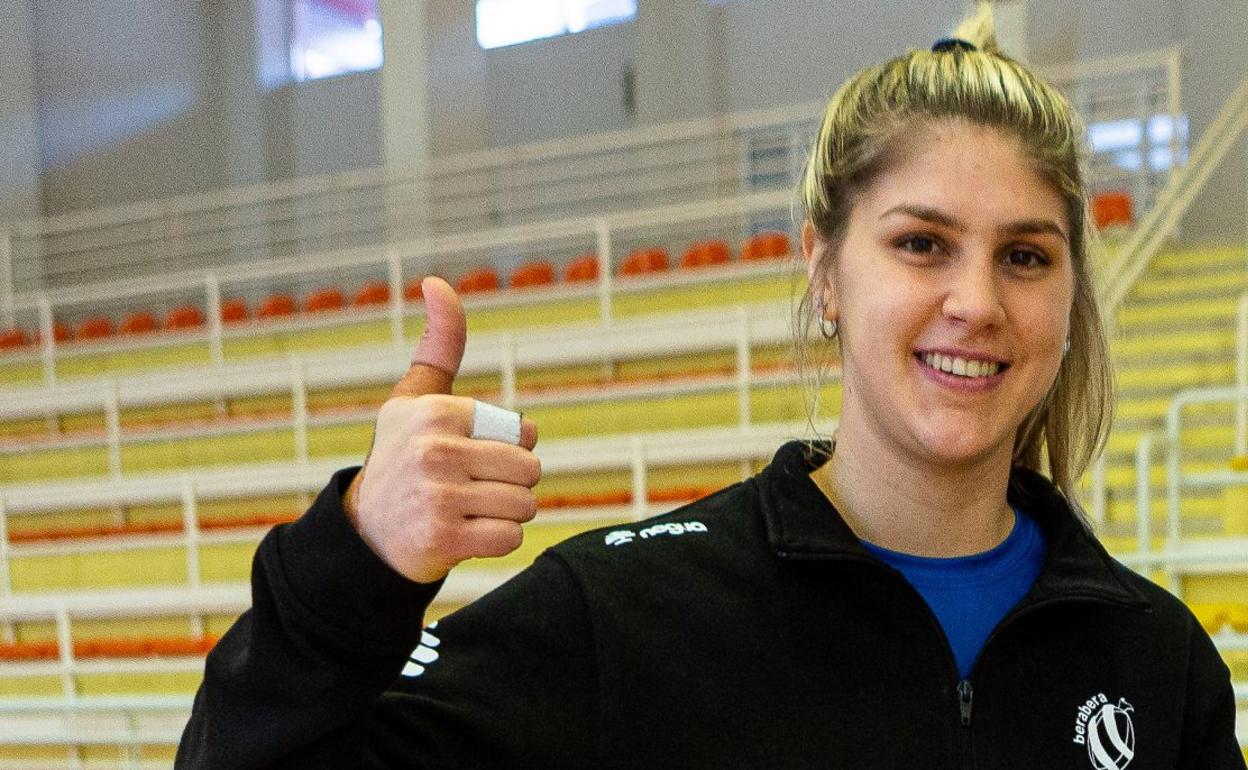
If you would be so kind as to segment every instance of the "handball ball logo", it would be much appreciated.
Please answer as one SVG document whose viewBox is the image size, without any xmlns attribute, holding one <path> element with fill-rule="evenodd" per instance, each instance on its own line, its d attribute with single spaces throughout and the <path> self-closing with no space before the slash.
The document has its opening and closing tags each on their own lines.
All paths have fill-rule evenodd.
<svg viewBox="0 0 1248 770">
<path fill-rule="evenodd" d="M 1130 763 L 1134 755 L 1135 741 L 1132 718 L 1133 708 L 1124 698 L 1120 698 L 1118 705 L 1104 704 L 1088 722 L 1087 747 L 1092 766 L 1098 770 L 1124 770 Z"/>
</svg>

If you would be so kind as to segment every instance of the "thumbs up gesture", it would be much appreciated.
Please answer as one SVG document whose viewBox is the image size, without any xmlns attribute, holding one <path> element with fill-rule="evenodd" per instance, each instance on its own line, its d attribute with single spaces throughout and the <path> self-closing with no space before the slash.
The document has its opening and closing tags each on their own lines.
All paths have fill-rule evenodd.
<svg viewBox="0 0 1248 770">
<path fill-rule="evenodd" d="M 427 315 L 425 328 L 409 369 L 378 413 L 372 450 L 365 464 L 343 497 L 347 515 L 368 545 L 391 567 L 413 581 L 427 583 L 442 579 L 457 563 L 472 557 L 503 556 L 519 547 L 523 537 L 521 524 L 535 517 L 537 506 L 533 488 L 541 478 L 540 460 L 531 452 L 537 440 L 536 427 L 530 420 L 521 420 L 519 446 L 495 440 L 473 438 L 475 400 L 451 395 L 466 343 L 466 322 L 460 298 L 445 281 L 429 276 L 422 283 Z"/>
</svg>

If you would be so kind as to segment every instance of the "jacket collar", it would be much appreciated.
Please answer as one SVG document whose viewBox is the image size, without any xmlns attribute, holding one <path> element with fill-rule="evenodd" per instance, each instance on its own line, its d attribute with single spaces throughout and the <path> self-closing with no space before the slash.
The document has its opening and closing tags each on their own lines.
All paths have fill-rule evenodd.
<svg viewBox="0 0 1248 770">
<path fill-rule="evenodd" d="M 1126 569 L 1112 559 L 1050 481 L 1033 471 L 1015 467 L 1011 473 L 1007 498 L 1010 504 L 1032 516 L 1044 533 L 1048 550 L 1044 569 L 1031 594 L 1033 600 L 1055 597 L 1097 598 L 1139 608 L 1152 606 L 1148 599 L 1122 577 Z M 771 464 L 758 476 L 763 516 L 770 548 L 777 556 L 798 559 L 843 559 L 876 561 L 809 476 L 830 446 L 825 442 L 791 441 L 779 448 Z"/>
</svg>

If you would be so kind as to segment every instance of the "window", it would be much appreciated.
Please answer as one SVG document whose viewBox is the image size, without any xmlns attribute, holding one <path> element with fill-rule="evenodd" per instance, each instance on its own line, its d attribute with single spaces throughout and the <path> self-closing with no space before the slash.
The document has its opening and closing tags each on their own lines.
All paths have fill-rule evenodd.
<svg viewBox="0 0 1248 770">
<path fill-rule="evenodd" d="M 1114 165 L 1128 171 L 1139 171 L 1147 158 L 1148 168 L 1155 172 L 1166 171 L 1174 165 L 1185 163 L 1188 147 L 1188 123 L 1186 115 L 1180 115 L 1176 122 L 1167 114 L 1156 114 L 1145 120 L 1132 118 L 1097 122 L 1088 126 L 1088 139 L 1093 153 L 1109 155 Z M 1178 159 L 1172 157 L 1172 137 L 1178 152 Z"/>
<path fill-rule="evenodd" d="M 636 15 L 636 0 L 477 0 L 476 11 L 477 39 L 483 49 L 497 48 L 549 37 L 579 32 L 588 29 L 631 21 Z"/>
<path fill-rule="evenodd" d="M 378 69 L 383 64 L 382 33 L 376 0 L 293 0 L 290 57 L 292 77 L 296 80 L 312 80 L 346 73 Z"/>
</svg>

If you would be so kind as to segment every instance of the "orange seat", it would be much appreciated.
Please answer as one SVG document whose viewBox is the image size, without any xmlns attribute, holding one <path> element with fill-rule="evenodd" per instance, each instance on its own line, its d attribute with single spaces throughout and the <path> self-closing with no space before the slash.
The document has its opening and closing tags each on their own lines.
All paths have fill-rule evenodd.
<svg viewBox="0 0 1248 770">
<path fill-rule="evenodd" d="M 53 338 L 55 342 L 66 342 L 70 341 L 72 336 L 69 327 L 60 322 L 54 322 L 53 327 Z M 38 345 L 42 345 L 43 339 L 41 330 L 35 332 L 33 339 L 33 344 Z"/>
<path fill-rule="evenodd" d="M 221 306 L 221 318 L 224 323 L 231 323 L 243 321 L 248 319 L 250 315 L 246 302 L 240 298 L 230 298 L 222 301 Z"/>
<path fill-rule="evenodd" d="M 286 294 L 274 294 L 264 299 L 257 310 L 257 318 L 272 318 L 292 315 L 295 310 L 294 298 Z"/>
<path fill-rule="evenodd" d="M 131 314 L 124 318 L 119 330 L 121 334 L 130 335 L 149 333 L 155 331 L 158 327 L 155 315 L 146 311 L 139 311 Z"/>
<path fill-rule="evenodd" d="M 11 328 L 0 332 L 0 350 L 16 349 L 25 346 L 30 343 L 25 331 L 19 328 Z"/>
<path fill-rule="evenodd" d="M 305 301 L 304 310 L 308 312 L 322 312 L 341 309 L 345 303 L 344 296 L 341 290 L 332 287 L 317 290 L 311 293 Z"/>
<path fill-rule="evenodd" d="M 727 243 L 719 240 L 696 243 L 690 246 L 681 257 L 680 268 L 691 268 L 729 263 L 731 259 L 731 252 Z"/>
<path fill-rule="evenodd" d="M 1130 194 L 1124 191 L 1107 191 L 1095 195 L 1091 202 L 1093 218 L 1097 228 L 1102 230 L 1112 226 L 1130 227 L 1133 223 L 1132 200 Z"/>
<path fill-rule="evenodd" d="M 477 268 L 460 277 L 455 286 L 456 290 L 462 294 L 466 294 L 495 291 L 499 288 L 499 278 L 497 272 L 491 268 Z"/>
<path fill-rule="evenodd" d="M 353 298 L 352 305 L 357 306 L 370 306 L 387 304 L 390 300 L 390 287 L 388 282 L 379 280 L 366 283 L 359 288 Z"/>
<path fill-rule="evenodd" d="M 747 261 L 783 257 L 788 255 L 791 251 L 791 245 L 788 235 L 782 232 L 774 231 L 767 231 L 755 235 L 748 239 L 742 248 L 741 259 Z"/>
<path fill-rule="evenodd" d="M 165 329 L 182 329 L 200 327 L 204 324 L 203 314 L 197 306 L 191 305 L 185 305 L 174 308 L 167 317 L 165 323 Z"/>
<path fill-rule="evenodd" d="M 625 259 L 619 271 L 621 275 L 629 276 L 664 271 L 668 269 L 669 258 L 666 249 L 658 247 L 636 249 Z"/>
<path fill-rule="evenodd" d="M 598 280 L 599 274 L 599 262 L 597 254 L 590 253 L 581 256 L 569 263 L 566 269 L 564 280 L 567 283 L 574 283 Z"/>
<path fill-rule="evenodd" d="M 515 288 L 550 285 L 554 284 L 554 268 L 551 263 L 544 261 L 536 261 L 521 265 L 511 276 L 510 287 Z"/>
<path fill-rule="evenodd" d="M 113 332 L 112 320 L 105 316 L 94 316 L 83 320 L 79 325 L 75 335 L 78 340 L 97 340 L 112 336 Z"/>
</svg>

